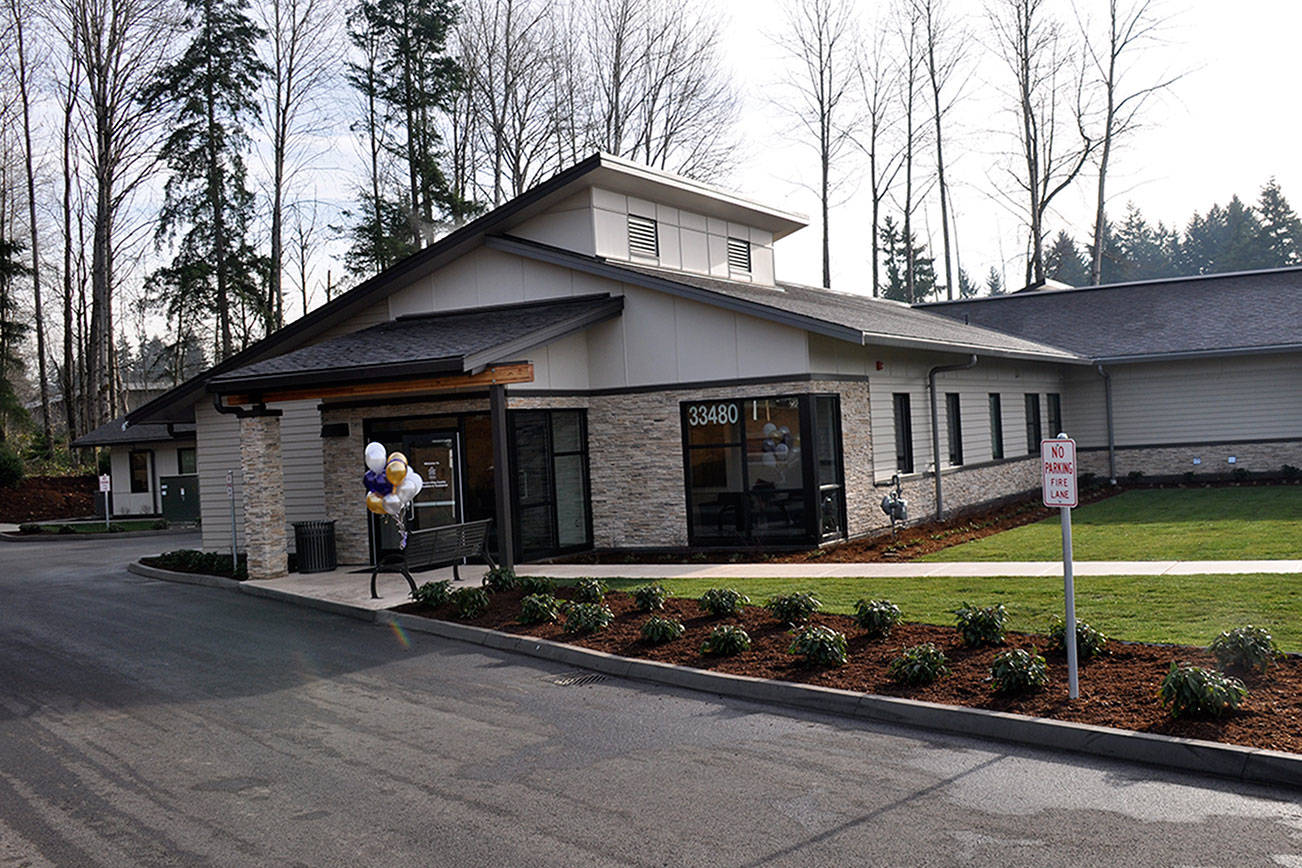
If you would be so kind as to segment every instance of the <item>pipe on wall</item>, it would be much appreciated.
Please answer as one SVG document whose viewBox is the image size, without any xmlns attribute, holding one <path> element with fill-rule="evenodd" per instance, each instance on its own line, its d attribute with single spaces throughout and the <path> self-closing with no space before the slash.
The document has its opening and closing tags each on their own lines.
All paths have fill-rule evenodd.
<svg viewBox="0 0 1302 868">
<path fill-rule="evenodd" d="M 1104 378 L 1105 394 L 1106 420 L 1108 447 L 1108 457 L 1110 484 L 1117 485 L 1116 472 L 1114 428 L 1111 374 L 1100 364 L 1096 365 L 1098 373 Z"/>
<path fill-rule="evenodd" d="M 938 403 L 935 378 L 940 373 L 970 369 L 977 364 L 978 358 L 977 354 L 972 354 L 966 363 L 933 367 L 928 371 L 928 387 L 930 395 L 931 424 L 935 489 L 936 513 L 937 520 L 943 519 L 943 499 L 940 458 L 940 442 L 938 424 Z"/>
</svg>

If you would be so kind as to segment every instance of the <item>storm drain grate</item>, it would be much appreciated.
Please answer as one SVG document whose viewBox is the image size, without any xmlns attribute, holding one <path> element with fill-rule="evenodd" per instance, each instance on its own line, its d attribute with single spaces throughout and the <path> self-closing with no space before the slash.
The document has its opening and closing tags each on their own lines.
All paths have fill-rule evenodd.
<svg viewBox="0 0 1302 868">
<path fill-rule="evenodd" d="M 605 680 L 606 676 L 598 673 L 579 671 L 575 671 L 545 676 L 543 679 L 556 686 L 567 687 L 580 686 Z"/>
</svg>

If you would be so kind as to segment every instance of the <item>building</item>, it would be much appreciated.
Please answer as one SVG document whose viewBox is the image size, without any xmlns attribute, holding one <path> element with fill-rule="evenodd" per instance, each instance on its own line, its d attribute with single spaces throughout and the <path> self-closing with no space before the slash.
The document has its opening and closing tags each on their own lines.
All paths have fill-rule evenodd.
<svg viewBox="0 0 1302 868">
<path fill-rule="evenodd" d="M 878 503 L 897 473 L 917 517 L 1031 490 L 1038 484 L 1038 442 L 1091 407 L 1070 390 L 1100 380 L 1092 356 L 1051 341 L 961 321 L 961 315 L 776 281 L 772 243 L 805 225 L 796 215 L 609 155 L 597 154 L 485 215 L 127 416 L 128 425 L 195 424 L 205 548 L 229 546 L 231 513 L 255 577 L 285 571 L 288 522 L 332 518 L 343 563 L 366 563 L 391 531 L 367 518 L 361 482 L 363 446 L 372 439 L 405 453 L 427 481 L 410 521 L 418 527 L 492 517 L 499 554 L 507 563 L 590 549 L 680 549 L 719 546 L 807 546 L 875 533 L 888 525 Z M 227 474 L 233 479 L 235 510 L 225 495 Z"/>
</svg>

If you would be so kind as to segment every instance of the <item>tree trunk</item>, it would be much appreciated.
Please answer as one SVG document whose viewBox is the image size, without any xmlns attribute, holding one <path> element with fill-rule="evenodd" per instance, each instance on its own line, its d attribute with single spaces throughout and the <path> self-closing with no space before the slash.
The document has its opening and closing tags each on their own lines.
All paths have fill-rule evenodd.
<svg viewBox="0 0 1302 868">
<path fill-rule="evenodd" d="M 216 98 L 212 83 L 215 77 L 211 27 L 213 11 L 210 0 L 205 3 L 204 31 L 206 44 L 205 61 L 209 68 L 206 78 L 205 103 L 207 125 L 208 199 L 213 222 L 214 263 L 217 288 L 218 317 L 220 332 L 220 360 L 230 357 L 234 353 L 232 337 L 228 277 L 228 269 L 223 206 L 223 178 L 217 146 Z"/>
<path fill-rule="evenodd" d="M 63 140 L 62 144 L 63 192 L 62 208 L 64 239 L 63 264 L 63 366 L 61 382 L 67 441 L 69 445 L 78 435 L 77 413 L 76 409 L 79 396 L 76 388 L 77 378 L 74 366 L 73 291 L 72 263 L 73 259 L 72 212 L 71 196 L 72 118 L 74 107 L 73 90 L 76 76 L 74 59 L 69 77 L 67 101 L 64 106 Z"/>
</svg>

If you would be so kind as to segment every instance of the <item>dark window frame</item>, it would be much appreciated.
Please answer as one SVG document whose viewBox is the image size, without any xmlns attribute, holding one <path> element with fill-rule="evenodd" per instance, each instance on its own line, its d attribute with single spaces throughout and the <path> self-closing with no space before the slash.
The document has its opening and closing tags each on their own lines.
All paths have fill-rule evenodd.
<svg viewBox="0 0 1302 868">
<path fill-rule="evenodd" d="M 177 471 L 178 475 L 192 475 L 197 474 L 197 447 L 191 446 L 189 447 L 177 447 L 176 451 L 177 467 Z M 186 454 L 190 456 L 193 467 L 193 469 L 186 471 L 184 467 L 185 462 L 182 456 Z"/>
<path fill-rule="evenodd" d="M 152 490 L 152 474 L 153 454 L 152 450 L 130 450 L 128 454 L 128 473 L 129 489 L 131 494 L 149 494 Z M 135 462 L 137 456 L 143 457 L 144 463 L 143 471 L 144 475 L 143 487 L 137 486 L 137 470 Z"/>
<path fill-rule="evenodd" d="M 952 392 L 946 394 L 946 418 L 949 466 L 959 467 L 964 464 L 962 440 L 961 407 L 961 393 Z"/>
<path fill-rule="evenodd" d="M 1047 409 L 1047 414 L 1050 431 L 1048 433 L 1051 438 L 1055 438 L 1065 430 L 1063 426 L 1061 406 L 1061 393 L 1046 393 Z"/>
<path fill-rule="evenodd" d="M 1043 438 L 1040 410 L 1039 393 L 1024 393 L 1024 401 L 1027 444 L 1027 454 L 1036 455 L 1040 454 L 1040 442 Z"/>
<path fill-rule="evenodd" d="M 587 414 L 586 408 L 547 408 L 526 410 L 507 410 L 508 441 L 510 461 L 510 484 L 513 539 L 518 560 L 528 560 L 570 554 L 592 549 L 594 538 Z M 523 546 L 521 493 L 519 489 L 517 428 L 513 421 L 523 414 L 542 414 L 546 416 L 546 452 L 548 464 L 548 487 L 547 500 L 540 504 L 532 504 L 531 508 L 546 507 L 550 514 L 550 546 L 544 550 L 525 550 Z M 581 481 L 585 503 L 585 541 L 569 546 L 560 547 L 558 535 L 557 499 L 555 462 L 558 457 L 568 457 L 581 455 Z M 579 449 L 556 451 L 553 418 L 556 413 L 576 413 L 579 421 Z"/>
<path fill-rule="evenodd" d="M 914 472 L 915 462 L 913 443 L 910 393 L 892 393 L 896 462 L 896 472 L 909 474 Z"/>
<path fill-rule="evenodd" d="M 991 455 L 993 460 L 1002 460 L 1004 456 L 1004 450 L 1002 416 L 1001 397 L 1000 393 L 988 393 L 988 402 L 990 421 Z"/>
</svg>

